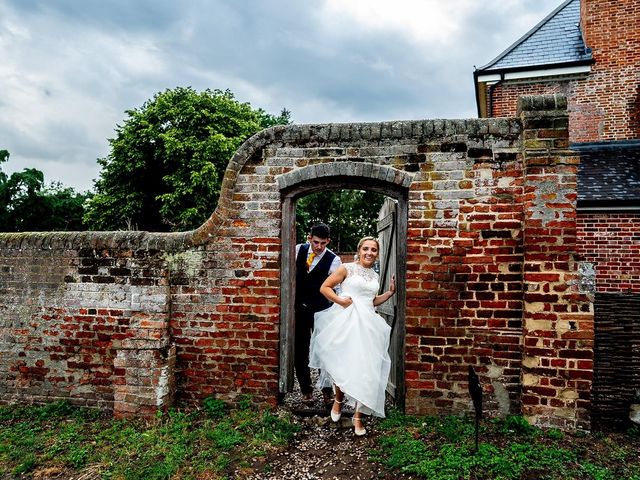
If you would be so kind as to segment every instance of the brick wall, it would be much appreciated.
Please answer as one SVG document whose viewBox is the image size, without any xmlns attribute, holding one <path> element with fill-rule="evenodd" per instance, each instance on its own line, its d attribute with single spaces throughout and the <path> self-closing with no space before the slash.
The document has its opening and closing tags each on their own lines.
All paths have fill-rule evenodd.
<svg viewBox="0 0 640 480">
<path fill-rule="evenodd" d="M 568 428 L 590 429 L 590 399 L 593 370 L 594 325 L 593 320 L 593 292 L 583 287 L 580 265 L 576 263 L 576 233 L 577 170 L 579 158 L 568 149 L 567 112 L 561 107 L 566 107 L 566 97 L 521 97 L 519 104 L 524 131 L 525 143 L 524 253 L 524 310 L 522 376 L 522 412 L 535 424 Z"/>
<path fill-rule="evenodd" d="M 523 186 L 522 158 L 513 134 L 515 125 L 500 134 L 510 140 L 498 147 L 486 142 L 476 145 L 461 141 L 438 146 L 423 146 L 418 149 L 424 159 L 409 193 L 409 216 L 407 278 L 407 336 L 406 341 L 407 407 L 422 413 L 438 413 L 466 410 L 468 406 L 467 383 L 467 364 L 472 363 L 480 373 L 489 393 L 489 410 L 507 412 L 519 410 L 519 375 L 521 355 L 520 339 L 522 328 L 522 202 Z"/>
<path fill-rule="evenodd" d="M 493 105 L 487 110 L 491 116 L 497 117 L 504 116 L 513 116 L 517 114 L 517 100 L 524 95 L 542 95 L 561 94 L 567 97 L 568 101 L 569 125 L 569 132 L 571 141 L 577 142 L 603 140 L 602 133 L 602 125 L 605 118 L 605 112 L 592 96 L 588 102 L 582 102 L 581 98 L 593 77 L 588 80 L 556 81 L 529 83 L 499 83 L 491 89 Z"/>
<path fill-rule="evenodd" d="M 596 287 L 598 292 L 640 293 L 640 213 L 605 213 L 585 212 L 578 215 L 578 251 L 584 260 L 595 265 L 596 275 Z"/>
<path fill-rule="evenodd" d="M 196 404 L 209 395 L 231 401 L 239 394 L 251 394 L 256 403 L 275 405 L 278 395 L 281 325 L 282 228 L 282 197 L 285 190 L 299 184 L 392 186 L 406 195 L 408 207 L 407 230 L 405 353 L 406 410 L 412 413 L 459 413 L 472 409 L 466 382 L 467 365 L 474 365 L 485 388 L 487 411 L 493 414 L 523 411 L 534 423 L 584 428 L 588 419 L 589 351 L 592 332 L 588 299 L 579 290 L 579 271 L 575 260 L 575 158 L 567 154 L 566 103 L 559 97 L 532 97 L 523 104 L 522 119 L 442 120 L 364 124 L 286 126 L 265 130 L 246 142 L 232 159 L 226 173 L 218 207 L 209 220 L 196 231 L 173 234 L 154 234 L 142 232 L 17 234 L 0 234 L 0 401 L 37 401 L 65 397 L 75 402 L 112 408 L 119 415 L 145 414 L 173 403 Z"/>
<path fill-rule="evenodd" d="M 32 402 L 66 398 L 85 405 L 114 409 L 116 414 L 138 413 L 145 414 L 171 404 L 173 380 L 163 373 L 173 360 L 167 332 L 170 305 L 168 277 L 163 258 L 167 253 L 138 240 L 145 234 L 121 233 L 112 234 L 82 233 L 1 234 L 2 253 L 0 260 L 0 400 L 27 399 Z M 163 354 L 154 360 L 145 357 Z"/>
<path fill-rule="evenodd" d="M 490 87 L 492 95 L 487 97 L 490 102 L 487 106 L 488 117 L 512 117 L 517 115 L 518 98 L 524 95 L 550 95 L 560 93 L 565 94 L 569 93 L 568 82 L 548 81 L 550 82 L 526 83 L 498 83 Z"/>
</svg>

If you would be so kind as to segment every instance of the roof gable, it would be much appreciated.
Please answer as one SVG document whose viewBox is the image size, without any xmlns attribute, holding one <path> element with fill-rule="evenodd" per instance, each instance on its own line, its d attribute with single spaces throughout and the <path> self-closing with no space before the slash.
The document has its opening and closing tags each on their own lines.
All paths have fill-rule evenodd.
<svg viewBox="0 0 640 480">
<path fill-rule="evenodd" d="M 585 61 L 591 60 L 591 52 L 585 45 L 580 28 L 580 0 L 567 0 L 496 58 L 478 70 L 483 72 L 487 71 L 560 64 Z"/>
</svg>

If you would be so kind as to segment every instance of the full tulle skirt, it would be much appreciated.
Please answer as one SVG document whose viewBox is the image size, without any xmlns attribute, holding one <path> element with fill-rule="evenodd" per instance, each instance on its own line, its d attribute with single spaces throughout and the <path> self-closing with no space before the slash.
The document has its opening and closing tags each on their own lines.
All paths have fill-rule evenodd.
<svg viewBox="0 0 640 480">
<path fill-rule="evenodd" d="M 370 298 L 360 299 L 352 297 L 354 303 L 345 309 L 337 304 L 315 314 L 314 329 L 311 340 L 309 364 L 311 368 L 320 369 L 318 387 L 322 388 L 336 384 L 345 394 L 346 403 L 366 414 L 384 417 L 385 391 L 388 383 L 391 361 L 388 353 L 390 334 L 390 327 L 381 316 L 376 313 Z"/>
</svg>

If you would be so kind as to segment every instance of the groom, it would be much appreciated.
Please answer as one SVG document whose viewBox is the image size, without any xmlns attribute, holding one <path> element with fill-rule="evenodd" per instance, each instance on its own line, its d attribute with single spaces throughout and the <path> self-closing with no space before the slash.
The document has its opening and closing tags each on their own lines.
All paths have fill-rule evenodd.
<svg viewBox="0 0 640 480">
<path fill-rule="evenodd" d="M 340 258 L 326 247 L 330 242 L 330 229 L 325 223 L 319 223 L 312 226 L 307 243 L 296 245 L 296 281 L 294 363 L 296 374 L 302 395 L 303 402 L 309 404 L 313 403 L 313 390 L 308 363 L 309 357 L 310 338 L 313 328 L 314 314 L 329 307 L 331 303 L 320 293 L 320 287 L 326 278 L 340 266 L 341 262 Z M 325 404 L 331 404 L 333 395 L 331 388 L 323 389 L 323 397 Z"/>
</svg>

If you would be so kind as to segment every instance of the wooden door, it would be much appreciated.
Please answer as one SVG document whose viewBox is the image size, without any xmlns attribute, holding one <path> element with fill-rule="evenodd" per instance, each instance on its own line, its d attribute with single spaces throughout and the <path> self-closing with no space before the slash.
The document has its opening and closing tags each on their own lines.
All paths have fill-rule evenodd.
<svg viewBox="0 0 640 480">
<path fill-rule="evenodd" d="M 380 293 L 387 291 L 392 275 L 396 275 L 396 284 L 398 280 L 397 269 L 397 202 L 387 197 L 379 213 L 377 225 L 377 234 L 380 245 Z M 403 370 L 399 366 L 399 362 L 402 362 L 402 351 L 403 339 L 399 337 L 401 329 L 397 328 L 398 321 L 397 295 L 393 295 L 388 301 L 377 307 L 378 312 L 392 328 L 389 353 L 392 362 L 390 376 L 386 391 L 394 400 L 398 397 L 399 376 Z"/>
</svg>

